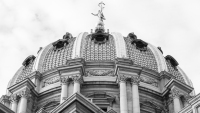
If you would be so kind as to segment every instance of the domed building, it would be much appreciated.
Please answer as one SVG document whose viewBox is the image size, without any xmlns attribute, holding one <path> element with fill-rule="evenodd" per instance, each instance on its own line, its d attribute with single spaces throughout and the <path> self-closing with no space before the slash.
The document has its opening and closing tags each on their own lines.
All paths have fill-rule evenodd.
<svg viewBox="0 0 200 113">
<path fill-rule="evenodd" d="M 180 67 L 178 62 L 171 55 L 163 56 L 163 52 L 160 47 L 156 47 L 138 38 L 133 32 L 128 34 L 125 36 L 117 32 L 113 32 L 105 31 L 103 20 L 104 17 L 101 9 L 97 16 L 99 16 L 99 21 L 95 30 L 90 33 L 86 32 L 82 32 L 75 37 L 68 32 L 61 38 L 39 50 L 37 56 L 31 55 L 26 58 L 23 62 L 22 65 L 9 82 L 7 94 L 2 96 L 1 101 L 4 105 L 0 106 L 2 112 L 9 113 L 177 113 L 190 105 L 189 101 L 194 95 L 193 87 L 191 81 Z"/>
</svg>

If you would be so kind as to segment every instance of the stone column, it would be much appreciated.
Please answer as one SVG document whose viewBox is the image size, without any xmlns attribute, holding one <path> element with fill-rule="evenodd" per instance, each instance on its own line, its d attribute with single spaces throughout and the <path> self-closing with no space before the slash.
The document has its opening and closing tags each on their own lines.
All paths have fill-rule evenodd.
<svg viewBox="0 0 200 113">
<path fill-rule="evenodd" d="M 28 98 L 30 94 L 30 91 L 27 87 L 25 90 L 21 91 L 20 95 L 21 99 L 20 97 L 20 104 L 18 112 L 19 110 L 19 113 L 27 113 L 26 110 L 27 110 L 27 106 Z"/>
<path fill-rule="evenodd" d="M 1 101 L 5 106 L 9 108 L 10 104 L 9 96 L 5 95 L 2 95 L 1 100 Z"/>
<path fill-rule="evenodd" d="M 72 78 L 74 82 L 74 86 L 73 93 L 79 92 L 80 94 L 80 85 L 82 81 L 82 77 L 80 76 L 75 76 Z"/>
<path fill-rule="evenodd" d="M 132 89 L 132 99 L 133 109 L 133 113 L 140 113 L 140 108 L 139 93 L 138 87 L 140 80 L 140 78 L 138 77 L 131 77 Z"/>
<path fill-rule="evenodd" d="M 120 92 L 120 113 L 128 113 L 127 102 L 127 98 L 126 83 L 126 79 L 128 79 L 124 76 L 120 76 L 119 78 Z"/>
<path fill-rule="evenodd" d="M 11 110 L 12 110 L 16 113 L 17 113 L 17 109 L 19 97 L 15 94 L 16 95 L 12 95 L 11 98 Z"/>
<path fill-rule="evenodd" d="M 60 103 L 64 102 L 65 100 L 66 97 L 67 99 L 68 93 L 68 86 L 69 78 L 67 77 L 68 78 L 62 77 L 64 78 L 60 78 L 61 86 L 61 94 Z"/>
<path fill-rule="evenodd" d="M 171 92 L 171 96 L 173 99 L 174 109 L 174 113 L 178 113 L 181 109 L 180 98 L 180 92 L 176 89 L 172 89 Z"/>
</svg>

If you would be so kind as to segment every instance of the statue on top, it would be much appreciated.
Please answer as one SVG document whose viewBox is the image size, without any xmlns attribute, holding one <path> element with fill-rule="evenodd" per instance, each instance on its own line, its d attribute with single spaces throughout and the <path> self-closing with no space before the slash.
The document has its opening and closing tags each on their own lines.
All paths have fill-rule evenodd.
<svg viewBox="0 0 200 113">
<path fill-rule="evenodd" d="M 106 5 L 102 2 L 101 2 L 97 5 L 101 8 L 100 9 L 97 14 L 95 14 L 91 13 L 95 16 L 98 16 L 100 21 L 103 22 L 104 19 L 105 21 L 105 18 L 103 14 L 103 9 L 104 9 L 103 5 Z"/>
</svg>

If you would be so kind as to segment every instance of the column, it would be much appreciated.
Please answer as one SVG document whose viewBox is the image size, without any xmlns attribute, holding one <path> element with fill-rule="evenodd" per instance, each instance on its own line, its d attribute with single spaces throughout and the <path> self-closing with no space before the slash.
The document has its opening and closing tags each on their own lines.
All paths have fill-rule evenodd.
<svg viewBox="0 0 200 113">
<path fill-rule="evenodd" d="M 132 99 L 133 109 L 133 113 L 140 113 L 140 108 L 139 93 L 138 87 L 140 80 L 140 78 L 138 77 L 131 77 L 132 89 Z"/>
<path fill-rule="evenodd" d="M 15 112 L 16 113 L 17 113 L 17 106 L 19 98 L 16 94 L 14 95 L 12 95 L 11 98 L 11 110 Z"/>
<path fill-rule="evenodd" d="M 5 95 L 2 95 L 1 99 L 3 104 L 7 107 L 9 108 L 10 104 L 9 96 Z"/>
<path fill-rule="evenodd" d="M 68 95 L 68 88 L 69 78 L 67 77 L 62 77 L 61 79 L 60 77 L 61 87 L 61 94 L 60 103 L 61 103 L 65 101 L 65 97 L 66 99 Z"/>
<path fill-rule="evenodd" d="M 124 76 L 120 76 L 119 78 L 120 92 L 120 113 L 128 113 L 127 102 L 127 98 L 126 83 L 126 79 L 128 79 Z"/>
<path fill-rule="evenodd" d="M 178 113 L 181 109 L 180 98 L 180 92 L 176 89 L 172 89 L 171 91 L 171 95 L 173 98 L 174 109 L 174 113 Z"/>
<path fill-rule="evenodd" d="M 20 100 L 19 113 L 27 113 L 26 110 L 27 110 L 27 106 L 28 98 L 30 94 L 30 90 L 27 88 L 25 90 L 21 91 L 20 96 L 21 96 Z"/>
<path fill-rule="evenodd" d="M 75 76 L 72 78 L 74 82 L 74 86 L 73 93 L 79 92 L 80 94 L 80 85 L 82 81 L 82 77 L 80 76 Z"/>
</svg>

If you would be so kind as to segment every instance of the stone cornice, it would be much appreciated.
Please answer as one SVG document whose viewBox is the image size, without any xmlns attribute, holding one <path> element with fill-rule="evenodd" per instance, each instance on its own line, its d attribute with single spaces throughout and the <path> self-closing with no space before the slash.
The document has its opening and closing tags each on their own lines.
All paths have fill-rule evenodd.
<svg viewBox="0 0 200 113">
<path fill-rule="evenodd" d="M 31 90 L 35 95 L 39 95 L 38 94 L 35 90 L 34 88 L 36 87 L 34 83 L 28 78 L 24 80 L 8 88 L 8 89 L 11 93 L 15 93 L 19 92 L 25 88 L 27 88 Z"/>
<path fill-rule="evenodd" d="M 193 90 L 193 88 L 192 87 L 181 82 L 175 79 L 172 79 L 164 86 L 168 89 L 173 89 L 173 87 L 177 87 L 183 91 L 187 94 L 191 93 Z"/>
<path fill-rule="evenodd" d="M 41 80 L 42 76 L 42 75 L 39 71 L 35 71 L 31 73 L 29 77 L 30 79 L 35 78 Z"/>
<path fill-rule="evenodd" d="M 65 66 L 60 66 L 51 70 L 49 70 L 41 74 L 43 75 L 42 78 L 48 78 L 49 76 L 53 76 L 54 75 L 55 77 L 56 74 L 60 76 L 62 76 L 64 74 L 68 73 L 75 72 L 81 75 L 84 75 L 85 71 L 84 67 L 82 66 L 84 65 L 74 65 L 70 66 L 64 65 Z"/>
</svg>

